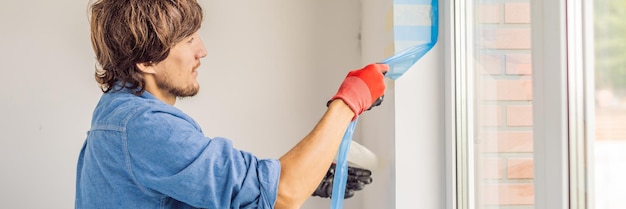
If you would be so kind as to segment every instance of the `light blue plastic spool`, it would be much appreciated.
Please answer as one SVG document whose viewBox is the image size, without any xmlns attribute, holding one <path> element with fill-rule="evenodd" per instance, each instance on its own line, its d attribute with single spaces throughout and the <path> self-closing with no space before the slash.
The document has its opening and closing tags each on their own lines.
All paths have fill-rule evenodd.
<svg viewBox="0 0 626 209">
<path fill-rule="evenodd" d="M 438 0 L 431 0 L 430 4 L 431 8 L 430 16 L 431 20 L 430 30 L 424 33 L 430 33 L 430 40 L 423 44 L 417 44 L 407 48 L 400 52 L 380 62 L 389 66 L 389 70 L 385 76 L 393 80 L 398 79 L 407 71 L 436 44 L 438 35 Z M 333 183 L 333 187 L 331 201 L 331 209 L 341 209 L 343 206 L 343 202 L 347 180 L 347 172 L 348 168 L 347 161 L 347 156 L 350 144 L 358 119 L 358 117 L 350 123 L 343 136 L 337 156 L 336 169 Z M 417 37 L 420 35 L 414 34 L 417 31 L 410 28 L 394 28 L 397 38 L 399 34 L 409 38 L 413 35 Z M 419 5 L 423 4 L 424 0 L 394 0 L 394 5 L 403 4 L 412 4 Z"/>
</svg>

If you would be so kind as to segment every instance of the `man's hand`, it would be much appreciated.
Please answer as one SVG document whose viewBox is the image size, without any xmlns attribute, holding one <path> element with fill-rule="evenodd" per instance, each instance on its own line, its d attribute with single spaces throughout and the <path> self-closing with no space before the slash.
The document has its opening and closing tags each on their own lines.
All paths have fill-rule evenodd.
<svg viewBox="0 0 626 209">
<path fill-rule="evenodd" d="M 346 187 L 344 197 L 346 199 L 354 196 L 355 191 L 358 191 L 363 189 L 365 185 L 372 183 L 371 171 L 370 170 L 353 167 L 348 166 L 348 175 Z M 334 178 L 335 170 L 336 165 L 333 163 L 328 170 L 328 171 L 324 178 L 311 196 L 318 196 L 323 198 L 327 198 L 332 197 L 333 182 Z"/>
<path fill-rule="evenodd" d="M 328 104 L 335 99 L 342 99 L 353 111 L 355 115 L 353 119 L 364 111 L 368 110 L 372 107 L 380 105 L 385 88 L 384 75 L 389 69 L 388 65 L 384 64 L 370 64 L 363 68 L 349 72 L 335 95 L 330 100 Z"/>
</svg>

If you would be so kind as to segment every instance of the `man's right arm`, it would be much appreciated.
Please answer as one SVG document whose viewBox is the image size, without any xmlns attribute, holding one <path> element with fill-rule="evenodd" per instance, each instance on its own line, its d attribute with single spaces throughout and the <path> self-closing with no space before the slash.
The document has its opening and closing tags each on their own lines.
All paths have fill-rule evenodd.
<svg viewBox="0 0 626 209">
<path fill-rule="evenodd" d="M 354 114 L 350 108 L 341 100 L 334 100 L 329 106 L 328 110 L 314 129 L 292 149 L 280 158 L 281 168 L 281 173 L 278 188 L 278 195 L 275 208 L 299 208 L 304 201 L 309 198 L 321 181 L 333 159 L 339 147 L 344 132 Z"/>
<path fill-rule="evenodd" d="M 388 70 L 388 66 L 381 64 L 373 64 L 359 70 L 351 71 L 343 82 L 336 95 L 332 97 L 327 110 L 314 129 L 289 151 L 280 158 L 281 170 L 278 188 L 278 193 L 275 208 L 299 208 L 313 193 L 326 173 L 339 148 L 343 135 L 351 120 L 369 108 L 377 99 L 383 95 L 385 87 L 383 74 Z"/>
</svg>

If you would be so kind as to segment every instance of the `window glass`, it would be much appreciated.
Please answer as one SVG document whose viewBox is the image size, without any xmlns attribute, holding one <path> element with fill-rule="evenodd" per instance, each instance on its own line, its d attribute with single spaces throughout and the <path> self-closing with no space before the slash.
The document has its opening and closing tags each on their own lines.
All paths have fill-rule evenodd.
<svg viewBox="0 0 626 209">
<path fill-rule="evenodd" d="M 534 208 L 533 146 L 532 89 L 530 0 L 476 0 L 473 4 L 473 37 L 471 41 L 472 66 L 471 81 L 474 90 L 472 100 L 474 116 L 471 123 L 473 123 L 474 161 L 475 208 L 482 209 L 511 208 L 519 209 Z"/>
<path fill-rule="evenodd" d="M 595 139 L 593 143 L 593 162 L 594 201 L 591 201 L 597 209 L 619 209 L 626 208 L 626 177 L 626 128 L 626 25 L 624 21 L 626 17 L 626 0 L 595 0 L 594 5 L 594 39 L 595 54 L 594 58 L 595 68 L 595 98 L 590 98 L 595 100 Z"/>
</svg>

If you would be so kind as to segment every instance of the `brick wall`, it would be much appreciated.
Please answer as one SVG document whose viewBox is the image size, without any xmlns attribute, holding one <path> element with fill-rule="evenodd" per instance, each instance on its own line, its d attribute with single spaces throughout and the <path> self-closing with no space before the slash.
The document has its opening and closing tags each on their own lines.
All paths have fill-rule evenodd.
<svg viewBox="0 0 626 209">
<path fill-rule="evenodd" d="M 534 208 L 533 173 L 532 100 L 532 76 L 530 45 L 530 7 L 529 0 L 498 0 L 478 3 L 476 10 L 478 27 L 474 28 L 475 32 L 475 76 L 476 96 L 475 101 L 476 113 L 475 117 L 476 131 L 475 141 L 476 149 L 476 172 L 477 208 L 506 208 L 527 209 Z"/>
</svg>

